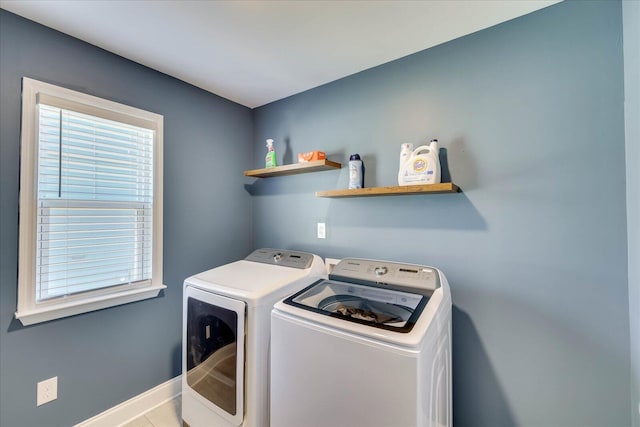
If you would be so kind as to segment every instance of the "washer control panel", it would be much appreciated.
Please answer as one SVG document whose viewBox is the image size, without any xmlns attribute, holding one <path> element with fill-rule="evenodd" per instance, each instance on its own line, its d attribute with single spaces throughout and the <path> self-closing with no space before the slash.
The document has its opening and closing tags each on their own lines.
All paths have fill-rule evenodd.
<svg viewBox="0 0 640 427">
<path fill-rule="evenodd" d="M 440 287 L 439 274 L 438 270 L 432 267 L 417 265 L 392 262 L 351 258 L 344 258 L 332 270 L 330 277 L 337 280 L 343 280 L 368 283 L 374 283 L 380 285 L 395 285 L 403 287 L 430 290 L 432 291 Z"/>
<path fill-rule="evenodd" d="M 262 249 L 258 249 L 248 255 L 244 260 L 249 261 L 295 268 L 304 269 L 310 268 L 313 261 L 314 256 L 311 254 L 303 252 L 280 250 L 276 249 L 264 248 Z"/>
</svg>

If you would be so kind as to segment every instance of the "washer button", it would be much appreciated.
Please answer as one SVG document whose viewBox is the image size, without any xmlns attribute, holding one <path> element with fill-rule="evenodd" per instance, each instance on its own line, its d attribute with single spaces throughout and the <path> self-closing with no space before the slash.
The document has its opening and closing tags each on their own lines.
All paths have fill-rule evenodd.
<svg viewBox="0 0 640 427">
<path fill-rule="evenodd" d="M 376 267 L 374 271 L 376 275 L 376 276 L 380 276 L 385 275 L 388 271 L 387 267 L 385 266 L 381 266 L 383 267 Z"/>
</svg>

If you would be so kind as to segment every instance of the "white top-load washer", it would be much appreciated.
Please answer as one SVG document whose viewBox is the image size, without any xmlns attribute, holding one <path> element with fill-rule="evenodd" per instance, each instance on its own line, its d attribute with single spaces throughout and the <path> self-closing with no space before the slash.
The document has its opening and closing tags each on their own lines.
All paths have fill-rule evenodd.
<svg viewBox="0 0 640 427">
<path fill-rule="evenodd" d="M 272 312 L 271 359 L 271 426 L 283 427 L 346 426 L 353 427 L 452 426 L 451 381 L 451 296 L 447 279 L 441 271 L 433 267 L 363 259 L 343 259 L 334 267 L 328 279 L 308 280 L 311 285 L 276 304 Z"/>
<path fill-rule="evenodd" d="M 188 278 L 184 282 L 183 319 L 182 380 L 182 417 L 185 424 L 191 427 L 235 426 L 252 426 L 261 427 L 269 425 L 269 353 L 270 313 L 274 303 L 307 285 L 310 281 L 327 275 L 321 257 L 309 253 L 272 249 L 258 249 L 244 259 L 206 271 Z"/>
</svg>

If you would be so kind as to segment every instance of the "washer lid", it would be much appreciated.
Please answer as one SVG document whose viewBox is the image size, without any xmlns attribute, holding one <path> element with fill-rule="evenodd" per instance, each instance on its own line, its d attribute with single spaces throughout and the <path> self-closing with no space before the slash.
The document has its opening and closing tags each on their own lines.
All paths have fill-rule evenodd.
<svg viewBox="0 0 640 427">
<path fill-rule="evenodd" d="M 405 333 L 410 332 L 420 316 L 429 299 L 427 295 L 392 289 L 372 285 L 321 279 L 304 289 L 284 300 L 286 304 L 328 316 L 336 317 L 346 321 L 359 323 L 373 327 Z"/>
</svg>

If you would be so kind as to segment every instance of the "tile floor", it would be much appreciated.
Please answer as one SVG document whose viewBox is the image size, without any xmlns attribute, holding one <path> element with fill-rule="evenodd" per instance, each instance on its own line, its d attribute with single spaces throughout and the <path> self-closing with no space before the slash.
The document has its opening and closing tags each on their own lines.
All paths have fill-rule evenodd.
<svg viewBox="0 0 640 427">
<path fill-rule="evenodd" d="M 179 396 L 150 411 L 122 426 L 123 427 L 182 427 L 181 412 L 181 397 Z"/>
</svg>

